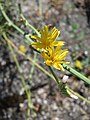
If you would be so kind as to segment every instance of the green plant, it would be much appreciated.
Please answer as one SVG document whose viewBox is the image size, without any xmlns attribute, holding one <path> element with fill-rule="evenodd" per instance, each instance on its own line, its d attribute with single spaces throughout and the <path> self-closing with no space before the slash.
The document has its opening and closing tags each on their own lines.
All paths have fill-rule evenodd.
<svg viewBox="0 0 90 120">
<path fill-rule="evenodd" d="M 24 78 L 21 72 L 21 68 L 14 52 L 15 49 L 17 53 L 23 56 L 31 62 L 33 63 L 30 76 L 28 77 L 31 78 L 34 70 L 35 65 L 36 66 L 41 70 L 47 75 L 53 79 L 56 83 L 59 89 L 63 94 L 64 95 L 68 96 L 69 97 L 76 98 L 78 97 L 90 104 L 90 101 L 82 96 L 75 92 L 65 84 L 61 81 L 58 78 L 55 73 L 53 69 L 53 65 L 55 68 L 59 68 L 54 65 L 58 66 L 58 63 L 60 63 L 59 65 L 60 68 L 61 66 L 61 70 L 65 69 L 71 73 L 75 75 L 86 83 L 89 84 L 90 84 L 90 80 L 86 77 L 80 73 L 78 72 L 74 69 L 64 63 L 65 62 L 57 62 L 57 65 L 55 64 L 50 64 L 53 63 L 51 62 L 56 63 L 56 61 L 61 60 L 59 59 L 55 59 L 55 57 L 59 57 L 56 53 L 58 53 L 56 50 L 57 48 L 58 50 L 58 47 L 57 47 L 59 44 L 56 45 L 56 47 L 52 45 L 50 46 L 49 46 L 50 48 L 49 48 L 47 47 L 44 48 L 41 46 L 42 49 L 38 48 L 40 49 L 34 48 L 33 46 L 29 47 L 34 51 L 35 55 L 35 59 L 34 60 L 29 56 L 24 53 L 25 52 L 20 51 L 17 47 L 13 42 L 13 41 L 9 39 L 9 32 L 8 28 L 14 28 L 18 33 L 23 35 L 27 41 L 26 43 L 32 45 L 34 41 L 30 38 L 30 34 L 29 33 L 27 34 L 10 19 L 6 13 L 1 3 L 0 4 L 0 9 L 4 19 L 5 19 L 5 24 L 4 24 L 5 26 L 7 22 L 7 31 L 2 31 L 1 33 L 3 37 L 7 42 L 9 48 L 12 53 L 13 58 L 15 62 L 21 77 L 22 82 L 26 93 L 27 94 L 28 102 L 28 120 L 30 117 L 30 108 L 32 107 L 31 96 L 31 92 L 27 89 L 26 84 L 24 80 Z M 46 64 L 51 72 L 51 74 L 42 67 L 36 62 L 36 55 L 39 54 L 41 55 L 42 52 L 44 52 L 44 56 L 47 55 L 47 59 L 46 57 L 42 57 L 44 58 L 46 63 L 48 63 L 49 64 Z M 23 20 L 25 25 L 30 27 L 29 28 L 31 29 L 36 33 L 38 37 L 35 39 L 39 38 L 39 40 L 42 36 L 37 30 L 37 29 L 32 26 L 23 15 L 24 14 L 20 13 L 21 17 Z M 61 55 L 62 60 L 61 61 L 63 60 L 67 53 L 67 50 L 64 51 L 60 52 L 59 52 L 62 56 Z M 51 38 L 49 34 L 49 38 L 46 40 L 53 38 L 55 40 L 56 40 L 58 32 L 57 30 L 55 37 L 53 34 L 55 33 L 51 32 L 51 35 L 52 33 Z M 53 55 L 54 60 L 57 60 L 53 62 L 52 56 L 51 53 L 52 51 L 53 50 L 54 51 L 55 55 L 54 57 Z M 73 26 L 74 32 L 78 27 L 77 25 L 77 27 Z M 59 48 L 59 50 L 61 51 L 63 49 Z M 44 34 L 45 39 L 47 34 L 45 36 Z M 52 50 L 51 51 L 50 49 L 51 47 Z M 63 45 L 59 46 L 60 47 Z M 41 50 L 44 49 L 43 51 Z M 46 32 L 47 33 L 47 29 Z M 62 53 L 64 54 L 61 54 Z M 48 59 L 48 62 L 47 61 Z"/>
</svg>

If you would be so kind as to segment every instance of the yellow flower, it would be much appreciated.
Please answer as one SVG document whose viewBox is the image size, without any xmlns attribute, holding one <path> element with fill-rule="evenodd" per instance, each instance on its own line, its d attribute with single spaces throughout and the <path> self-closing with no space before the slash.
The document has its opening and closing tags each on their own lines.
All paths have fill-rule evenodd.
<svg viewBox="0 0 90 120">
<path fill-rule="evenodd" d="M 42 57 L 45 59 L 45 63 L 49 66 L 52 66 L 56 68 L 57 69 L 64 71 L 64 69 L 62 65 L 63 64 L 67 64 L 70 62 L 64 62 L 63 59 L 64 61 L 68 53 L 68 50 L 67 49 L 63 50 L 62 51 L 61 46 L 57 46 L 56 48 L 52 47 L 54 48 L 49 48 L 48 51 L 44 51 L 41 53 Z"/>
<path fill-rule="evenodd" d="M 81 62 L 82 61 L 76 60 L 75 64 L 75 68 L 76 67 L 80 69 L 82 69 L 83 66 Z"/>
<path fill-rule="evenodd" d="M 25 53 L 26 49 L 25 46 L 21 45 L 20 44 L 19 49 L 20 51 L 24 53 Z"/>
<path fill-rule="evenodd" d="M 53 46 L 59 46 L 57 45 L 62 46 L 64 45 L 64 42 L 62 41 L 56 41 L 56 40 L 60 33 L 60 31 L 58 31 L 55 27 L 50 31 L 49 32 L 48 26 L 44 26 L 44 27 L 43 31 L 42 29 L 40 29 L 41 37 L 35 36 L 32 35 L 31 38 L 39 41 L 35 42 L 34 43 L 33 41 L 32 46 L 34 46 L 39 49 L 44 48 L 42 49 L 46 49 Z"/>
</svg>

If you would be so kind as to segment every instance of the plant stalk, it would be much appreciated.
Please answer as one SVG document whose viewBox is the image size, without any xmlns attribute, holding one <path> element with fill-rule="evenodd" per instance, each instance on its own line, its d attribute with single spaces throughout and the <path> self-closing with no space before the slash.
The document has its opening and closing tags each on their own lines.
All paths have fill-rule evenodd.
<svg viewBox="0 0 90 120">
<path fill-rule="evenodd" d="M 90 85 L 90 79 L 89 79 L 74 69 L 69 66 L 65 64 L 63 64 L 63 66 L 66 70 L 75 75 L 86 83 Z"/>
</svg>

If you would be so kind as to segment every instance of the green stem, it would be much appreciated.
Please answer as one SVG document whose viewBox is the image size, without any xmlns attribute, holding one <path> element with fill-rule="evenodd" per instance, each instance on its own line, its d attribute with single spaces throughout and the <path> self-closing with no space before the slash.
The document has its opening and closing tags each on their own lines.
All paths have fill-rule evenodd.
<svg viewBox="0 0 90 120">
<path fill-rule="evenodd" d="M 34 28 L 27 20 L 23 15 L 22 13 L 21 15 L 22 19 L 25 21 L 25 25 L 30 27 L 33 31 L 35 31 L 38 36 L 41 36 L 39 32 L 38 33 L 37 29 Z"/>
<path fill-rule="evenodd" d="M 79 78 L 81 79 L 88 84 L 90 84 L 90 79 L 89 79 L 74 69 L 69 66 L 65 64 L 63 64 L 63 67 L 68 71 L 75 75 Z"/>
<path fill-rule="evenodd" d="M 60 84 L 60 82 L 56 75 L 55 74 L 53 70 L 49 65 L 48 67 L 55 79 L 58 85 Z"/>
<path fill-rule="evenodd" d="M 35 65 L 33 64 L 32 64 L 30 72 L 29 79 L 31 80 L 35 69 Z M 35 51 L 34 56 L 34 57 L 33 61 L 36 62 L 36 57 L 37 53 Z"/>
<path fill-rule="evenodd" d="M 86 102 L 90 104 L 90 100 L 87 99 L 82 96 L 76 92 L 75 92 L 67 86 L 67 90 L 69 91 L 73 94 L 77 96 Z"/>
<path fill-rule="evenodd" d="M 0 3 L 0 8 L 3 15 L 7 22 L 8 22 L 9 26 L 12 26 L 13 27 L 19 32 L 23 35 L 25 34 L 25 32 L 15 25 L 9 18 L 5 12 L 1 4 Z M 29 34 L 25 35 L 25 38 L 29 41 L 30 41 L 31 44 L 32 42 L 32 41 L 29 36 Z"/>
<path fill-rule="evenodd" d="M 8 39 L 6 35 L 6 34 L 3 33 L 3 35 L 5 39 L 8 43 L 9 48 L 12 54 L 12 55 L 17 67 L 20 74 L 20 77 L 22 81 L 22 83 L 24 87 L 24 89 L 26 93 L 28 100 L 28 110 L 27 113 L 29 119 L 30 117 L 30 109 L 32 104 L 31 101 L 31 92 L 28 90 L 23 76 L 21 68 L 15 54 L 12 47 L 8 41 Z"/>
<path fill-rule="evenodd" d="M 40 54 L 41 52 L 42 51 L 35 49 L 34 46 L 33 48 L 31 44 L 30 47 L 30 48 L 35 51 L 35 52 Z"/>
<path fill-rule="evenodd" d="M 75 92 L 67 86 L 65 84 L 64 85 L 62 81 L 59 81 L 59 80 L 55 74 L 52 68 L 49 66 L 49 68 L 57 83 L 59 87 L 59 88 L 61 91 L 62 92 L 65 91 L 65 93 L 63 94 L 70 95 L 72 94 L 75 95 L 86 102 L 90 104 L 90 101 L 82 96 L 76 92 Z M 69 94 L 66 93 L 67 89 L 69 92 Z M 63 87 L 63 91 L 62 90 Z"/>
</svg>

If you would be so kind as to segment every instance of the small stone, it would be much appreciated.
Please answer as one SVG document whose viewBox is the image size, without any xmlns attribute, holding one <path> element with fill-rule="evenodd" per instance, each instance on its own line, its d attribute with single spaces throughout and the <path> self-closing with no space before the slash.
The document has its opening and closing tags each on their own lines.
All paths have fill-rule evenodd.
<svg viewBox="0 0 90 120">
<path fill-rule="evenodd" d="M 24 92 L 24 88 L 21 89 L 19 94 L 22 95 L 23 95 Z"/>
<path fill-rule="evenodd" d="M 37 92 L 39 95 L 44 93 L 45 92 L 44 89 L 40 88 Z"/>
<path fill-rule="evenodd" d="M 43 101 L 44 104 L 48 104 L 48 101 L 46 100 Z"/>
<path fill-rule="evenodd" d="M 88 51 L 86 51 L 83 53 L 87 56 L 88 55 Z"/>
<path fill-rule="evenodd" d="M 1 64 L 3 67 L 6 63 L 7 62 L 3 60 L 1 63 Z"/>
<path fill-rule="evenodd" d="M 79 99 L 77 98 L 79 97 L 73 94 L 70 95 L 70 96 L 75 99 Z"/>
<path fill-rule="evenodd" d="M 37 103 L 41 104 L 42 102 L 42 98 L 41 100 L 38 96 L 37 99 Z"/>
<path fill-rule="evenodd" d="M 63 83 L 66 83 L 69 77 L 70 76 L 64 75 L 62 81 L 63 79 Z"/>
<path fill-rule="evenodd" d="M 57 110 L 58 108 L 55 102 L 52 107 L 53 110 Z"/>
<path fill-rule="evenodd" d="M 54 118 L 52 119 L 54 120 L 61 120 L 57 117 L 56 117 Z"/>
</svg>

